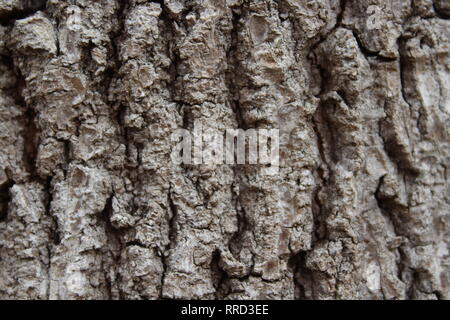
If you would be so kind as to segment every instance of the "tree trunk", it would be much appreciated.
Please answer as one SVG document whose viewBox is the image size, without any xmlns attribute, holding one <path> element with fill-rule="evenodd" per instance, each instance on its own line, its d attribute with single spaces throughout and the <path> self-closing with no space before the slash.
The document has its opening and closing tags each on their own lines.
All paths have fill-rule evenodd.
<svg viewBox="0 0 450 320">
<path fill-rule="evenodd" d="M 102 0 L 42 1 L 0 0 L 0 299 L 450 299 L 448 171 L 450 112 L 450 6 L 447 0 L 163 0 Z M 176 164 L 172 152 L 179 142 L 172 135 L 179 129 L 194 131 L 197 124 L 222 132 L 228 129 L 279 129 L 279 172 L 265 175 L 266 164 Z"/>
</svg>

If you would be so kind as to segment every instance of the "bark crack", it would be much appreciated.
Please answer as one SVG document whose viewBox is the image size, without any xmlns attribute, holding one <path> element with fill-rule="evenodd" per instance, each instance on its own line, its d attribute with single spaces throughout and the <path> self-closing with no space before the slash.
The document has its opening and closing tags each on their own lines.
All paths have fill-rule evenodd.
<svg viewBox="0 0 450 320">
<path fill-rule="evenodd" d="M 17 8 L 16 6 L 9 11 L 0 11 L 0 25 L 6 26 L 13 24 L 15 20 L 23 19 L 27 17 L 32 15 L 38 11 L 45 10 L 47 2 L 46 0 L 24 0 L 20 2 L 21 7 Z"/>
</svg>

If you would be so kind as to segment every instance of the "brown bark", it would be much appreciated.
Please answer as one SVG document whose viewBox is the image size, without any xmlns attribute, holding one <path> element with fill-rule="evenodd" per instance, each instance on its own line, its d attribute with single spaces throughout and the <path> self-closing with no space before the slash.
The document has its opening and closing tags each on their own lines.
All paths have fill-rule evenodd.
<svg viewBox="0 0 450 320">
<path fill-rule="evenodd" d="M 446 299 L 450 297 L 448 186 L 450 98 L 450 5 L 444 0 L 277 0 L 163 0 L 36 1 L 0 0 L 0 299 L 148 299 L 171 298 L 214 299 Z M 280 167 L 277 175 L 265 175 L 263 165 L 177 165 L 172 161 L 173 133 L 180 128 L 192 130 L 195 122 L 212 129 L 280 129 Z"/>
</svg>

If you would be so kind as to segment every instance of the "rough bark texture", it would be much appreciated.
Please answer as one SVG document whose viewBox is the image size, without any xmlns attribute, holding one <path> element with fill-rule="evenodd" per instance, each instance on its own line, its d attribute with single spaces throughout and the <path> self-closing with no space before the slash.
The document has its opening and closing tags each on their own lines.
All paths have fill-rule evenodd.
<svg viewBox="0 0 450 320">
<path fill-rule="evenodd" d="M 174 0 L 154 1 L 132 0 L 102 0 L 42 1 L 0 0 L 0 299 L 140 299 L 177 298 L 214 299 L 450 299 L 449 223 L 450 73 L 450 3 L 446 0 Z M 174 165 L 169 156 L 175 143 L 170 135 L 178 128 L 191 129 L 195 121 L 220 130 L 231 128 L 280 128 L 281 135 L 279 175 L 262 175 L 260 165 Z"/>
</svg>

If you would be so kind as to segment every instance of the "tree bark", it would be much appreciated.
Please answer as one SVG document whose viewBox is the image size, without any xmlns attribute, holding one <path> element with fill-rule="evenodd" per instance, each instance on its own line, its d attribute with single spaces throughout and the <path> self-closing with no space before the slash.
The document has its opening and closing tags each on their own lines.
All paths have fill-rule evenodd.
<svg viewBox="0 0 450 320">
<path fill-rule="evenodd" d="M 448 168 L 449 164 L 450 90 L 450 4 L 444 0 L 163 0 L 104 0 L 42 1 L 0 0 L 0 299 L 449 299 L 450 293 Z M 280 133 L 280 167 L 277 175 L 263 175 L 264 165 L 179 165 L 172 162 L 173 134 L 180 127 L 192 131 L 196 122 L 215 130 L 238 129 L 278 129 Z"/>
</svg>

